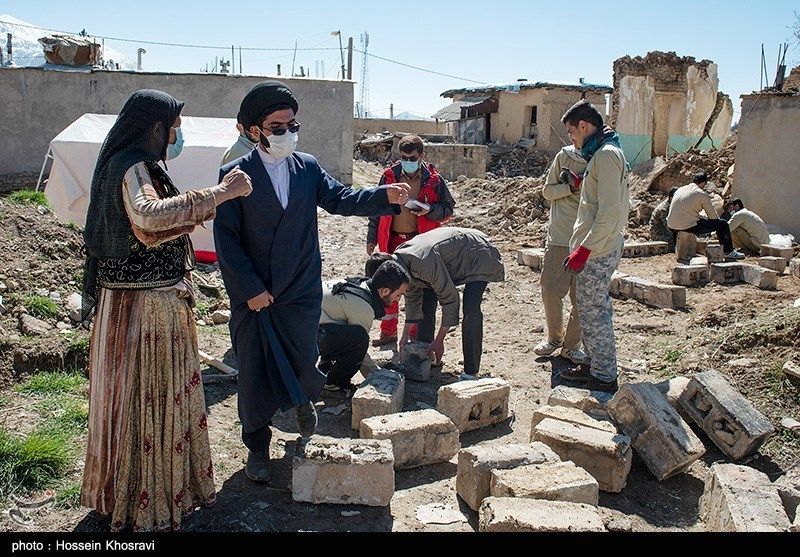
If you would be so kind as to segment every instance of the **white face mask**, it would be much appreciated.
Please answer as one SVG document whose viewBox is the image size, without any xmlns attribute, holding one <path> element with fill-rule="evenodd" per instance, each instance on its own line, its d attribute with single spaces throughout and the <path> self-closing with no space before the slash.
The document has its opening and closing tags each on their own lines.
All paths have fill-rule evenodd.
<svg viewBox="0 0 800 557">
<path fill-rule="evenodd" d="M 264 136 L 264 139 L 268 141 L 270 146 L 265 148 L 266 152 L 276 159 L 282 159 L 287 157 L 295 151 L 298 141 L 298 133 L 291 133 L 287 131 L 287 132 L 281 135 L 276 135 Z"/>
</svg>

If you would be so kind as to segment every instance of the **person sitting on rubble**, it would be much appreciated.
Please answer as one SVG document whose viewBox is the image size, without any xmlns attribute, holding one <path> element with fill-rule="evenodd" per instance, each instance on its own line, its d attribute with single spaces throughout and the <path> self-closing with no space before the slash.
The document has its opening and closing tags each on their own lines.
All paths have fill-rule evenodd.
<svg viewBox="0 0 800 557">
<path fill-rule="evenodd" d="M 455 202 L 444 180 L 431 163 L 425 161 L 423 140 L 418 135 L 405 135 L 399 142 L 400 161 L 385 169 L 378 185 L 392 184 L 404 181 L 411 186 L 411 201 L 401 208 L 401 214 L 369 218 L 366 249 L 367 255 L 371 255 L 377 247 L 380 252 L 391 253 L 401 244 L 417 235 L 437 228 L 451 217 L 454 210 Z M 387 318 L 381 322 L 381 335 L 371 343 L 374 346 L 396 345 L 397 337 L 399 307 L 395 303 L 387 308 Z M 412 330 L 412 339 L 417 331 Z"/>
<path fill-rule="evenodd" d="M 388 262 L 376 271 L 372 277 L 355 277 L 331 281 L 323 284 L 322 308 L 318 334 L 318 344 L 320 355 L 319 369 L 328 376 L 322 393 L 323 397 L 348 399 L 355 390 L 350 380 L 360 369 L 365 375 L 378 368 L 367 353 L 372 322 L 385 316 L 385 307 L 396 302 L 406 291 L 411 279 L 406 270 L 396 262 Z"/>
<path fill-rule="evenodd" d="M 725 259 L 739 260 L 745 257 L 742 253 L 734 249 L 729 226 L 727 222 L 720 218 L 709 194 L 703 190 L 708 182 L 707 174 L 701 171 L 695 174 L 692 183 L 678 188 L 673 197 L 669 210 L 667 220 L 669 229 L 677 235 L 678 232 L 690 232 L 696 235 L 702 235 L 709 232 L 715 232 L 719 241 L 723 246 Z M 701 217 L 700 211 L 705 211 L 708 218 Z"/>
<path fill-rule="evenodd" d="M 223 166 L 232 161 L 242 157 L 248 154 L 258 146 L 258 138 L 254 138 L 244 127 L 241 121 L 241 114 L 237 114 L 237 123 L 236 127 L 239 132 L 239 137 L 234 145 L 231 146 L 224 154 L 221 164 Z"/>
<path fill-rule="evenodd" d="M 650 237 L 651 241 L 660 241 L 667 242 L 669 247 L 669 252 L 674 252 L 676 242 L 675 233 L 669 229 L 667 222 L 667 218 L 673 197 L 678 188 L 674 187 L 669 190 L 668 197 L 658 204 L 651 215 L 650 222 Z"/>
<path fill-rule="evenodd" d="M 440 362 L 444 352 L 444 339 L 459 323 L 459 297 L 458 285 L 464 285 L 462 340 L 464 371 L 463 379 L 473 379 L 479 373 L 482 350 L 483 330 L 482 296 L 489 282 L 501 282 L 505 280 L 505 270 L 500 253 L 487 235 L 475 229 L 452 227 L 442 227 L 416 236 L 399 246 L 393 254 L 377 253 L 370 256 L 365 267 L 366 276 L 371 276 L 390 261 L 398 262 L 410 274 L 411 282 L 405 294 L 405 323 L 400 342 L 401 349 L 409 341 L 412 325 L 419 324 L 416 340 L 429 343 L 428 353 L 434 363 Z M 441 324 L 434 339 L 434 330 L 437 298 L 442 308 Z"/>
<path fill-rule="evenodd" d="M 761 217 L 752 211 L 746 209 L 741 199 L 735 198 L 726 204 L 726 214 L 730 215 L 727 219 L 733 244 L 737 248 L 741 248 L 746 253 L 752 255 L 759 255 L 761 250 L 761 244 L 770 244 L 770 237 L 767 226 Z"/>
</svg>

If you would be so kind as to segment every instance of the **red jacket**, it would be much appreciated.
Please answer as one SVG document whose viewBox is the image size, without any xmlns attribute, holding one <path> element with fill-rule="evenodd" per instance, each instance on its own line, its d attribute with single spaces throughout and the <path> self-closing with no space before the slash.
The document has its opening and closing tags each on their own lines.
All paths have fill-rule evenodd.
<svg viewBox="0 0 800 557">
<path fill-rule="evenodd" d="M 439 227 L 451 217 L 455 203 L 444 179 L 438 173 L 434 165 L 429 163 L 421 163 L 421 173 L 422 185 L 417 199 L 431 206 L 431 212 L 417 218 L 418 233 L 424 233 Z M 389 237 L 391 233 L 392 215 L 371 218 L 368 232 L 367 243 L 376 243 L 381 252 L 388 252 Z M 402 182 L 402 165 L 398 162 L 384 170 L 379 185 L 392 184 Z"/>
</svg>

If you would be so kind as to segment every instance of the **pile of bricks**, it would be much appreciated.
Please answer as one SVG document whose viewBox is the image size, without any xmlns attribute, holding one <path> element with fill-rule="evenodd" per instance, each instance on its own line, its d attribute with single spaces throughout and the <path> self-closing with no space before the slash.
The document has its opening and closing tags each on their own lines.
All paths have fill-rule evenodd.
<svg viewBox="0 0 800 557">
<path fill-rule="evenodd" d="M 377 370 L 366 379 L 353 397 L 352 427 L 358 429 L 361 439 L 335 439 L 318 435 L 299 445 L 293 459 L 292 497 L 299 502 L 388 506 L 395 491 L 395 471 L 449 462 L 457 455 L 456 494 L 477 513 L 479 531 L 537 532 L 542 531 L 606 531 L 598 509 L 600 491 L 619 493 L 626 488 L 634 451 L 659 482 L 688 470 L 707 449 L 687 423 L 694 422 L 725 455 L 735 461 L 754 454 L 775 429 L 722 375 L 713 370 L 686 377 L 677 377 L 658 383 L 626 383 L 614 395 L 559 385 L 552 390 L 545 404 L 533 411 L 528 444 L 487 441 L 461 449 L 460 434 L 506 421 L 509 416 L 510 384 L 495 378 L 453 383 L 439 388 L 437 408 L 403 412 L 405 377 L 394 370 Z M 699 506 L 702 520 L 710 531 L 786 531 L 800 528 L 800 468 L 772 484 L 764 474 L 746 466 L 717 463 L 709 469 Z"/>
</svg>

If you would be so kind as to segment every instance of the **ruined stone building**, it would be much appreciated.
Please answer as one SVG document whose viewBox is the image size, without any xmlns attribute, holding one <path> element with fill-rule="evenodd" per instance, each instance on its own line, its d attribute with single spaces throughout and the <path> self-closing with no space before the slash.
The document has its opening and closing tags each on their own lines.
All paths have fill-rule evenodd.
<svg viewBox="0 0 800 557">
<path fill-rule="evenodd" d="M 775 225 L 800 240 L 800 189 L 800 134 L 800 67 L 793 70 L 783 85 L 782 91 L 764 91 L 742 96 L 741 117 L 738 128 L 738 138 L 735 155 L 735 174 L 733 186 L 733 195 L 741 198 L 747 207 L 761 216 L 768 225 Z"/>
<path fill-rule="evenodd" d="M 734 109 L 729 97 L 718 91 L 719 82 L 717 65 L 709 60 L 696 61 L 693 57 L 678 57 L 675 52 L 650 52 L 644 57 L 623 57 L 614 62 L 613 92 L 611 106 L 611 122 L 621 136 L 622 147 L 630 163 L 634 166 L 657 156 L 669 156 L 697 147 L 701 149 L 718 149 L 729 134 Z"/>
<path fill-rule="evenodd" d="M 571 105 L 583 98 L 587 98 L 606 117 L 606 97 L 612 90 L 609 86 L 584 83 L 531 82 L 524 79 L 510 84 L 454 89 L 443 92 L 440 96 L 453 99 L 453 103 L 433 115 L 435 119 L 452 123 L 453 134 L 458 142 L 477 144 L 499 141 L 503 143 L 513 144 L 522 139 L 534 139 L 537 148 L 554 153 L 568 143 L 568 138 L 560 118 Z"/>
</svg>

